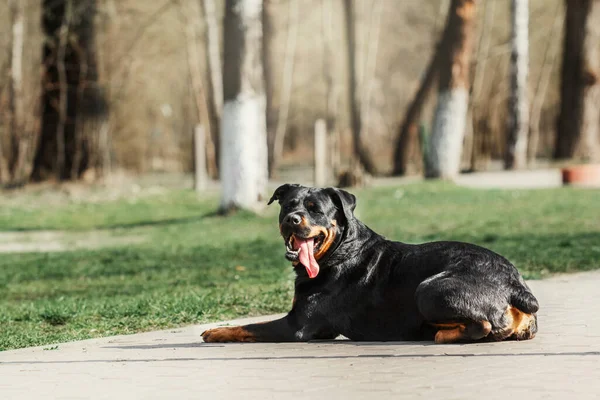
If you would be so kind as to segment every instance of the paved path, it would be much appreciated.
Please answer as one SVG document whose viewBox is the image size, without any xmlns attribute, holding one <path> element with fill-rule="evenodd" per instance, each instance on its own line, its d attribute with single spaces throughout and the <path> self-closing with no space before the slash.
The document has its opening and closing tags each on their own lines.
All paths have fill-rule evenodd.
<svg viewBox="0 0 600 400">
<path fill-rule="evenodd" d="M 480 188 L 494 188 L 517 189 L 548 188 L 563 186 L 562 175 L 560 169 L 537 169 L 535 170 L 509 171 L 500 171 L 469 173 L 459 175 L 455 180 L 456 184 L 462 186 Z"/>
<path fill-rule="evenodd" d="M 483 172 L 467 173 L 461 174 L 455 178 L 455 183 L 460 186 L 479 188 L 526 189 L 552 188 L 563 186 L 561 170 L 557 168 L 538 168 L 534 169 L 516 171 L 496 170 Z M 282 173 L 278 180 L 270 182 L 271 187 L 275 188 L 279 185 L 288 182 L 295 182 L 311 186 L 313 183 L 313 173 L 311 168 L 305 169 L 296 169 Z M 420 176 L 409 176 L 407 177 L 376 177 L 371 179 L 369 185 L 372 186 L 394 186 L 422 181 L 425 179 Z M 599 187 L 598 184 L 589 186 L 595 187 Z"/>
<path fill-rule="evenodd" d="M 600 272 L 562 276 L 543 281 L 533 281 L 531 285 L 541 304 L 539 316 L 540 332 L 533 341 L 462 345 L 434 345 L 430 343 L 361 343 L 338 341 L 297 344 L 203 344 L 198 337 L 204 329 L 215 325 L 194 326 L 181 329 L 60 344 L 57 350 L 34 348 L 0 353 L 0 399 L 229 399 L 287 399 L 291 398 L 324 399 L 408 398 L 445 399 L 483 398 L 488 399 L 573 399 L 600 398 Z"/>
</svg>

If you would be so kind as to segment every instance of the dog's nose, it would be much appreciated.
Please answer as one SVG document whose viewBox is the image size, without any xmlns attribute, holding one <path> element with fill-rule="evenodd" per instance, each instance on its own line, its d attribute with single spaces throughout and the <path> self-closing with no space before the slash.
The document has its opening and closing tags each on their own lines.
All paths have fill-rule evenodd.
<svg viewBox="0 0 600 400">
<path fill-rule="evenodd" d="M 300 215 L 296 214 L 292 214 L 287 216 L 286 215 L 285 221 L 283 222 L 285 222 L 292 225 L 299 225 L 302 221 L 302 219 Z"/>
</svg>

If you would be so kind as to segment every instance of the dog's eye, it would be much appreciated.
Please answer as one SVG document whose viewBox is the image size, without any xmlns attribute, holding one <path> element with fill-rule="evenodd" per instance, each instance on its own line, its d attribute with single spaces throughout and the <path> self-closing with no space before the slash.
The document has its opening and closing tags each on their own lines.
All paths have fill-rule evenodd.
<svg viewBox="0 0 600 400">
<path fill-rule="evenodd" d="M 290 211 L 296 207 L 298 206 L 299 202 L 298 200 L 292 200 L 282 205 L 282 209 L 285 211 Z"/>
<path fill-rule="evenodd" d="M 315 202 L 309 201 L 305 205 L 308 211 L 316 213 L 320 213 L 321 211 L 319 207 L 314 203 Z"/>
</svg>

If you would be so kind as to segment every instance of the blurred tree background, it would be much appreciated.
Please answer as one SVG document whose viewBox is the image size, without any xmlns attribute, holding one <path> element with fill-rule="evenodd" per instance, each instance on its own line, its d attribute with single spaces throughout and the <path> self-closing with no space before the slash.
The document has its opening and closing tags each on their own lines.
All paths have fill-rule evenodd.
<svg viewBox="0 0 600 400">
<path fill-rule="evenodd" d="M 194 169 L 193 130 L 198 123 L 207 129 L 205 148 L 208 173 L 217 179 L 222 131 L 223 83 L 231 85 L 234 55 L 223 54 L 239 34 L 247 34 L 251 53 L 246 62 L 260 64 L 264 89 L 264 114 L 270 176 L 276 178 L 282 169 L 313 165 L 313 129 L 316 119 L 326 118 L 329 135 L 331 162 L 337 175 L 354 168 L 376 175 L 425 174 L 424 152 L 432 138 L 432 149 L 452 154 L 448 168 L 465 171 L 531 167 L 559 159 L 596 160 L 600 155 L 600 92 L 598 78 L 600 67 L 600 0 L 166 0 L 153 2 L 137 0 L 11 0 L 0 5 L 0 181 L 6 188 L 42 180 L 97 180 L 113 173 L 190 172 Z M 234 33 L 227 40 L 225 10 L 237 7 L 260 7 L 259 34 Z M 452 137 L 448 143 L 439 130 L 444 125 Z M 464 95 L 458 103 L 447 103 L 456 97 L 456 87 Z M 435 167 L 435 176 L 450 176 L 456 172 L 444 172 Z M 524 34 L 527 53 L 522 54 Z"/>
</svg>

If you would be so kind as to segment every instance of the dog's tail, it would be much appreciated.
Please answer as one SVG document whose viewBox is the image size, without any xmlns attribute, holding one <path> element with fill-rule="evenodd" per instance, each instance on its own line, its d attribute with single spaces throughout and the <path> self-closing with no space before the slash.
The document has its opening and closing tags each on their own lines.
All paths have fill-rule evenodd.
<svg viewBox="0 0 600 400">
<path fill-rule="evenodd" d="M 513 307 L 515 307 L 523 312 L 528 314 L 532 314 L 537 312 L 539 308 L 539 304 L 537 300 L 526 285 L 523 283 L 516 288 L 511 297 L 510 302 Z"/>
</svg>

